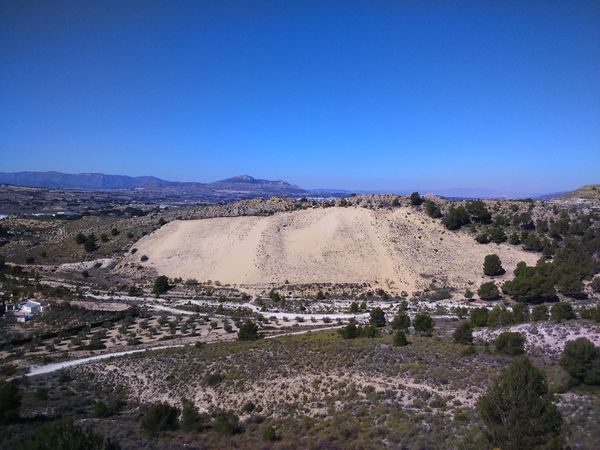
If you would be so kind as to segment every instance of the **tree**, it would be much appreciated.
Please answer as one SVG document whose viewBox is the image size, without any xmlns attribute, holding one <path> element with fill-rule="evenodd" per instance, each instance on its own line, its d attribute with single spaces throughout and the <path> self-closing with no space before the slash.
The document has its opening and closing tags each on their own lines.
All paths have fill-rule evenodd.
<svg viewBox="0 0 600 450">
<path fill-rule="evenodd" d="M 416 332 L 424 336 L 432 336 L 435 325 L 434 321 L 428 313 L 422 312 L 424 313 L 418 313 L 415 317 L 413 322 L 413 326 Z"/>
<path fill-rule="evenodd" d="M 557 450 L 563 448 L 564 436 L 562 431 L 563 423 L 562 417 L 553 402 L 553 395 L 549 393 L 546 381 L 542 372 L 530 362 L 526 355 L 514 359 L 487 391 L 479 400 L 477 406 L 478 412 L 486 427 L 486 433 L 491 445 L 506 450 L 538 449 L 536 450 L 548 449 Z"/>
<path fill-rule="evenodd" d="M 558 291 L 568 297 L 576 299 L 583 299 L 587 298 L 587 294 L 584 291 L 584 284 L 576 273 L 570 272 L 564 272 L 560 273 L 558 281 Z"/>
<path fill-rule="evenodd" d="M 248 341 L 252 340 L 256 340 L 260 337 L 258 332 L 259 328 L 257 324 L 248 319 L 239 327 L 238 334 L 238 340 Z"/>
<path fill-rule="evenodd" d="M 80 232 L 76 235 L 75 240 L 78 245 L 83 245 L 86 239 L 85 235 L 82 233 Z"/>
<path fill-rule="evenodd" d="M 491 214 L 488 210 L 484 202 L 480 200 L 475 201 L 471 201 L 467 202 L 466 207 L 467 212 L 472 218 L 474 222 L 482 223 L 487 224 L 491 223 Z"/>
<path fill-rule="evenodd" d="M 154 283 L 153 290 L 154 293 L 157 297 L 167 292 L 171 287 L 169 283 L 168 277 L 164 275 L 161 275 L 156 278 Z"/>
<path fill-rule="evenodd" d="M 497 244 L 504 243 L 507 239 L 507 237 L 503 229 L 499 226 L 494 226 L 490 229 L 489 236 L 491 241 Z"/>
<path fill-rule="evenodd" d="M 497 352 L 503 354 L 510 356 L 516 356 L 524 353 L 525 338 L 522 333 L 516 332 L 503 332 L 498 335 L 495 341 L 495 347 Z"/>
<path fill-rule="evenodd" d="M 469 300 L 473 298 L 474 294 L 471 290 L 467 288 L 464 294 L 464 297 Z"/>
<path fill-rule="evenodd" d="M 498 288 L 494 282 L 488 282 L 481 284 L 477 292 L 481 300 L 494 300 L 500 298 L 500 292 Z"/>
<path fill-rule="evenodd" d="M 471 325 L 467 320 L 460 325 L 456 329 L 453 334 L 454 342 L 461 344 L 472 344 L 473 340 L 472 329 Z"/>
<path fill-rule="evenodd" d="M 350 310 L 349 308 L 350 313 L 351 313 L 355 314 L 359 312 L 359 306 L 357 302 L 353 301 L 350 306 Z"/>
<path fill-rule="evenodd" d="M 546 305 L 545 304 L 541 304 L 539 305 L 535 305 L 533 308 L 531 318 L 534 321 L 543 321 L 548 320 L 548 309 Z"/>
<path fill-rule="evenodd" d="M 408 345 L 408 341 L 406 335 L 404 331 L 400 329 L 399 329 L 394 333 L 393 340 L 393 345 L 396 346 L 404 346 Z"/>
<path fill-rule="evenodd" d="M 473 326 L 478 327 L 483 327 L 487 326 L 488 322 L 488 313 L 489 315 L 488 308 L 482 307 L 480 308 L 475 308 L 471 310 L 470 315 L 470 321 Z"/>
<path fill-rule="evenodd" d="M 528 306 L 522 303 L 517 303 L 513 305 L 513 323 L 524 323 L 529 321 L 529 311 Z"/>
<path fill-rule="evenodd" d="M 0 382 L 0 425 L 12 422 L 19 418 L 19 413 L 21 405 L 21 395 L 19 387 L 16 381 L 12 381 L 8 382 Z"/>
<path fill-rule="evenodd" d="M 56 449 L 67 450 L 119 450 L 121 447 L 116 443 L 90 430 L 86 430 L 74 424 L 71 420 L 63 419 L 47 423 L 36 429 L 18 448 L 21 450 L 52 450 Z"/>
<path fill-rule="evenodd" d="M 270 442 L 274 442 L 280 439 L 279 438 L 275 429 L 272 425 L 266 424 L 261 428 L 261 436 L 264 441 Z"/>
<path fill-rule="evenodd" d="M 418 206 L 422 204 L 423 203 L 423 199 L 418 192 L 414 192 L 410 195 L 410 199 L 411 205 L 416 206 Z"/>
<path fill-rule="evenodd" d="M 425 200 L 425 211 L 427 215 L 433 218 L 438 218 L 442 217 L 442 213 L 437 203 L 431 200 Z"/>
<path fill-rule="evenodd" d="M 565 302 L 556 302 L 551 308 L 551 316 L 552 320 L 559 322 L 569 320 L 576 319 L 576 316 L 570 304 Z"/>
<path fill-rule="evenodd" d="M 158 402 L 152 404 L 148 407 L 140 420 L 140 425 L 143 431 L 151 435 L 155 435 L 165 431 L 172 431 L 178 429 L 178 423 L 179 409 L 163 402 Z"/>
<path fill-rule="evenodd" d="M 216 414 L 215 419 L 214 426 L 214 430 L 218 433 L 222 435 L 229 436 L 239 433 L 243 430 L 240 424 L 238 416 L 230 412 L 223 411 Z"/>
<path fill-rule="evenodd" d="M 196 431 L 202 431 L 205 427 L 205 417 L 198 412 L 198 410 L 192 402 L 186 399 L 182 399 L 182 407 L 180 421 L 180 425 L 183 430 L 189 432 Z"/>
<path fill-rule="evenodd" d="M 377 307 L 370 311 L 370 324 L 371 324 L 377 327 L 384 327 L 386 324 L 385 314 L 381 308 Z"/>
<path fill-rule="evenodd" d="M 559 362 L 561 366 L 571 377 L 577 383 L 582 383 L 588 385 L 600 385 L 600 348 L 596 347 L 591 341 L 583 337 L 581 337 L 575 340 L 567 342 L 565 346 Z"/>
<path fill-rule="evenodd" d="M 342 338 L 345 339 L 353 339 L 359 337 L 360 333 L 358 327 L 356 326 L 356 322 L 354 319 L 350 319 L 349 323 L 338 331 Z"/>
<path fill-rule="evenodd" d="M 553 301 L 556 297 L 556 293 L 550 267 L 545 261 L 541 260 L 534 267 L 528 266 L 523 262 L 518 263 L 517 267 L 514 272 L 515 277 L 513 280 L 507 281 L 502 285 L 502 290 L 516 300 L 520 302 L 533 303 L 540 303 Z"/>
<path fill-rule="evenodd" d="M 93 233 L 87 236 L 86 237 L 84 243 L 83 243 L 85 251 L 89 253 L 96 251 L 98 249 L 97 240 L 96 236 Z"/>
<path fill-rule="evenodd" d="M 502 265 L 500 258 L 495 254 L 485 255 L 483 269 L 485 275 L 490 276 L 496 276 L 504 274 L 506 272 Z"/>
<path fill-rule="evenodd" d="M 411 321 L 409 316 L 406 312 L 402 311 L 398 311 L 398 312 L 394 318 L 391 322 L 391 328 L 395 330 L 406 330 L 410 327 Z"/>
<path fill-rule="evenodd" d="M 462 206 L 455 207 L 451 205 L 447 213 L 442 220 L 442 221 L 446 228 L 450 230 L 456 230 L 460 229 L 464 225 L 470 223 L 469 212 Z"/>
</svg>

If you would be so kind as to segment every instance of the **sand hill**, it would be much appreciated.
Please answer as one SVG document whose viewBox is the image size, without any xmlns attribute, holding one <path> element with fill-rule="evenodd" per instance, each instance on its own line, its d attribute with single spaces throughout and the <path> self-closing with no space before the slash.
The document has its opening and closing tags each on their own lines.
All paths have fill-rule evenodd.
<svg viewBox="0 0 600 450">
<path fill-rule="evenodd" d="M 194 278 L 201 281 L 216 280 L 225 283 L 261 286 L 288 281 L 294 284 L 323 283 L 353 283 L 368 282 L 396 293 L 404 290 L 410 293 L 428 286 L 432 279 L 463 289 L 470 282 L 474 282 L 476 287 L 483 281 L 482 266 L 485 255 L 491 253 L 499 255 L 506 269 L 510 274 L 520 260 L 533 265 L 539 256 L 506 244 L 479 245 L 467 232 L 448 232 L 439 222 L 411 208 L 376 211 L 358 207 L 331 207 L 280 213 L 266 217 L 235 217 L 171 222 L 136 243 L 139 252 L 129 258 L 137 263 L 140 255 L 147 255 L 150 259 L 143 264 L 171 277 Z"/>
</svg>

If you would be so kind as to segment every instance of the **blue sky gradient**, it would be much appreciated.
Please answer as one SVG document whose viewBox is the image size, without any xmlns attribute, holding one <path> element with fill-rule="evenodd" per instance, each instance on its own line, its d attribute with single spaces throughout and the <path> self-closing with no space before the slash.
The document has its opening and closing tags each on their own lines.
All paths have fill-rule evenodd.
<svg viewBox="0 0 600 450">
<path fill-rule="evenodd" d="M 485 188 L 515 193 L 555 192 L 600 181 L 600 2 L 596 1 L 481 1 L 263 2 L 225 1 L 0 1 L 0 171 L 49 170 L 155 176 L 179 181 L 209 181 L 245 173 L 263 178 L 287 180 L 305 187 L 387 190 Z"/>
</svg>

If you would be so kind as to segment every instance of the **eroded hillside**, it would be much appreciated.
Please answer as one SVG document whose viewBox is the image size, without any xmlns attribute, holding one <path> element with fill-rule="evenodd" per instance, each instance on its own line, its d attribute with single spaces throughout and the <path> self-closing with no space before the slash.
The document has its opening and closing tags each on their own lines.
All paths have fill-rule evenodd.
<svg viewBox="0 0 600 450">
<path fill-rule="evenodd" d="M 470 282 L 478 284 L 483 280 L 482 263 L 486 254 L 497 253 L 509 274 L 520 260 L 532 265 L 540 256 L 506 244 L 481 246 L 467 233 L 447 231 L 439 222 L 411 208 L 401 208 L 393 210 L 373 210 L 357 207 L 332 207 L 281 213 L 266 217 L 237 217 L 171 222 L 135 244 L 138 251 L 130 260 L 137 263 L 141 254 L 149 257 L 144 265 L 168 276 L 218 281 L 225 283 L 263 286 L 273 283 L 370 283 L 397 293 L 404 291 L 411 293 L 426 287 L 434 280 L 448 286 L 463 288 Z"/>
</svg>

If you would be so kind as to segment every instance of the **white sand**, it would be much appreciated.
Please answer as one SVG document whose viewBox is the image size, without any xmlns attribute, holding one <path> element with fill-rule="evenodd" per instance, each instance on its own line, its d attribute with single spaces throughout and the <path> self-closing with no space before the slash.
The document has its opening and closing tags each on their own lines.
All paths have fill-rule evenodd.
<svg viewBox="0 0 600 450">
<path fill-rule="evenodd" d="M 370 283 L 396 293 L 402 290 L 413 292 L 427 286 L 433 278 L 463 289 L 470 280 L 477 286 L 488 279 L 482 273 L 483 260 L 486 254 L 497 253 L 509 275 L 520 260 L 532 265 L 540 256 L 506 244 L 479 245 L 467 232 L 448 232 L 440 223 L 411 208 L 376 211 L 357 207 L 347 208 L 336 207 L 312 209 L 278 214 L 267 217 L 240 217 L 171 222 L 135 244 L 139 251 L 128 259 L 139 264 L 140 255 L 147 255 L 149 259 L 144 265 L 168 276 L 218 281 L 225 283 L 265 286 L 271 283 L 283 283 L 287 280 L 294 284 L 319 283 Z M 496 279 L 506 279 L 508 275 Z"/>
</svg>

